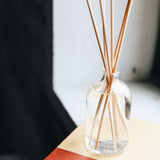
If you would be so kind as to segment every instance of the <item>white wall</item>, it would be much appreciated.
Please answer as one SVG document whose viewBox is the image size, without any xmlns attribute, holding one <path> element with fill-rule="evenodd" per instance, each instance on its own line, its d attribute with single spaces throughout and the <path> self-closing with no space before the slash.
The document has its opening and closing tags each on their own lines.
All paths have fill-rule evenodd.
<svg viewBox="0 0 160 160">
<path fill-rule="evenodd" d="M 55 88 L 60 85 L 76 85 L 90 84 L 98 78 L 103 67 L 102 62 L 99 51 L 87 6 L 86 0 L 54 0 L 54 72 L 54 84 Z M 150 71 L 153 58 L 154 50 L 156 39 L 157 32 L 158 18 L 159 0 L 134 0 L 133 6 L 130 17 L 123 47 L 119 65 L 120 78 L 126 81 L 135 80 L 141 78 L 147 77 Z M 118 35 L 125 7 L 127 1 L 119 0 L 116 1 L 115 24 L 115 39 Z M 101 30 L 101 19 L 99 14 L 96 18 L 98 29 Z M 99 9 L 96 4 L 93 4 L 94 12 L 97 15 Z M 109 5 L 106 5 L 107 14 L 109 14 Z M 133 73 L 132 70 L 134 67 L 137 69 L 137 73 Z M 107 19 L 107 28 L 109 28 L 109 19 Z M 110 32 L 108 29 L 108 37 Z"/>
</svg>

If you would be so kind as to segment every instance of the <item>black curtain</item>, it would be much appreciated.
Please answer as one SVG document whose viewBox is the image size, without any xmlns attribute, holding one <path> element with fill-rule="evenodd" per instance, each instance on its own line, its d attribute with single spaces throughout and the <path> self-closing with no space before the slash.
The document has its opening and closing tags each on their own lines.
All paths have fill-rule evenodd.
<svg viewBox="0 0 160 160">
<path fill-rule="evenodd" d="M 160 18 L 159 19 L 159 30 L 157 36 L 157 40 L 155 52 L 155 56 L 153 65 L 151 73 L 151 81 L 159 87 L 160 87 Z M 159 16 L 160 17 L 160 13 Z"/>
<path fill-rule="evenodd" d="M 5 157 L 9 157 L 13 159 L 24 159 L 35 160 L 44 159 L 76 126 L 52 90 L 52 0 L 1 0 L 0 3 L 0 159 L 4 159 Z"/>
</svg>

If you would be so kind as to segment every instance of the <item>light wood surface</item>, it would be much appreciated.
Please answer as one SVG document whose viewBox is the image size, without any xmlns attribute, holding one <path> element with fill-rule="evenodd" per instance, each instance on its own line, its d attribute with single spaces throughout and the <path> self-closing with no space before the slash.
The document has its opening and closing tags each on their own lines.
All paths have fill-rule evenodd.
<svg viewBox="0 0 160 160">
<path fill-rule="evenodd" d="M 133 119 L 131 120 L 130 131 L 131 129 L 130 142 L 128 148 L 126 152 L 120 155 L 113 157 L 101 157 L 93 154 L 87 151 L 84 146 L 85 125 L 85 123 L 84 123 L 80 126 L 62 142 L 58 147 L 59 148 L 76 153 L 92 158 L 99 160 L 160 160 L 160 133 L 160 125 L 145 121 L 141 120 Z"/>
</svg>

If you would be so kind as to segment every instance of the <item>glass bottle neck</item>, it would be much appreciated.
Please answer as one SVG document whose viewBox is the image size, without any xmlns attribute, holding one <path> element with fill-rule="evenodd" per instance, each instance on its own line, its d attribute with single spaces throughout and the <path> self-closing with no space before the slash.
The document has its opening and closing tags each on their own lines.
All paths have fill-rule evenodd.
<svg viewBox="0 0 160 160">
<path fill-rule="evenodd" d="M 103 78 L 101 79 L 110 78 L 118 78 L 119 72 L 112 73 L 108 73 L 104 71 L 102 71 L 103 75 Z"/>
</svg>

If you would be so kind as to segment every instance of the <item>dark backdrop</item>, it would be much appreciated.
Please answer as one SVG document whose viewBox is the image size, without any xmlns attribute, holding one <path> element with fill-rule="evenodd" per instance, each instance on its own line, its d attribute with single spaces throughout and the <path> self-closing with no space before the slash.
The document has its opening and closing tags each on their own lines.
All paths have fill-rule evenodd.
<svg viewBox="0 0 160 160">
<path fill-rule="evenodd" d="M 75 128 L 75 125 L 52 90 L 52 0 L 1 0 L 0 3 L 0 159 L 4 159 L 4 157 L 8 155 L 16 157 L 22 157 L 19 159 L 35 159 L 33 160 L 43 159 Z"/>
<path fill-rule="evenodd" d="M 151 81 L 159 87 L 160 87 L 160 18 L 159 19 L 159 30 L 157 36 L 157 40 L 155 52 L 155 56 L 153 65 L 151 75 Z M 160 17 L 160 13 L 159 16 Z"/>
</svg>

